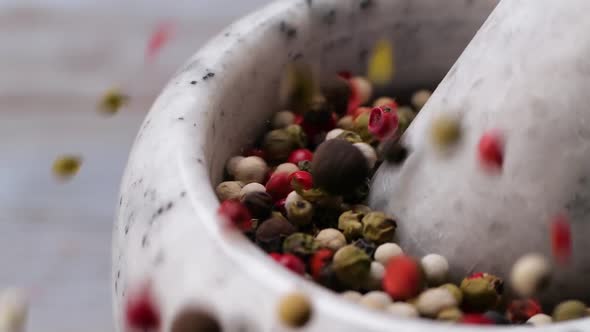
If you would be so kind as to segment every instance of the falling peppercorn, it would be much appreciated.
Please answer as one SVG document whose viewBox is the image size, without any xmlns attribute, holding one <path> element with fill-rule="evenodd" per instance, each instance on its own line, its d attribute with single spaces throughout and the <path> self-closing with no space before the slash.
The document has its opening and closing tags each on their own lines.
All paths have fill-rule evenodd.
<svg viewBox="0 0 590 332">
<path fill-rule="evenodd" d="M 199 308 L 193 307 L 189 307 L 181 310 L 173 319 L 170 331 L 173 332 L 196 332 L 200 331 L 205 332 L 222 332 L 222 327 L 218 320 L 209 312 Z"/>
<path fill-rule="evenodd" d="M 54 161 L 52 169 L 54 174 L 59 178 L 63 180 L 67 180 L 76 175 L 80 168 L 82 161 L 81 157 L 71 155 L 67 155 L 58 158 Z"/>
<path fill-rule="evenodd" d="M 114 88 L 107 91 L 102 97 L 99 105 L 100 111 L 107 115 L 111 115 L 115 114 L 119 111 L 121 107 L 125 106 L 129 100 L 129 96 L 122 93 L 119 89 Z"/>
<path fill-rule="evenodd" d="M 311 302 L 305 294 L 297 292 L 281 297 L 278 307 L 278 313 L 280 321 L 285 325 L 292 328 L 300 328 L 306 325 L 311 319 L 313 312 Z"/>
</svg>

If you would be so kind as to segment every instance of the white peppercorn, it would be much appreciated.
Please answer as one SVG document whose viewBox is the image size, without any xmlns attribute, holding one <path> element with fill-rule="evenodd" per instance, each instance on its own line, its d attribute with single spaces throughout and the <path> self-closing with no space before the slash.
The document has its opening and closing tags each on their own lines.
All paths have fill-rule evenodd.
<svg viewBox="0 0 590 332">
<path fill-rule="evenodd" d="M 295 120 L 295 115 L 290 111 L 280 111 L 275 114 L 271 122 L 271 127 L 274 129 L 281 129 L 286 127 L 292 124 L 294 124 Z"/>
<path fill-rule="evenodd" d="M 255 192 L 266 192 L 266 190 L 265 186 L 259 183 L 254 182 L 248 184 L 241 188 L 240 194 L 239 196 L 242 201 L 248 193 Z"/>
<path fill-rule="evenodd" d="M 380 262 L 373 261 L 371 263 L 369 275 L 365 287 L 368 290 L 376 290 L 381 289 L 382 280 L 385 274 L 385 268 Z"/>
<path fill-rule="evenodd" d="M 429 254 L 422 258 L 421 262 L 427 281 L 430 286 L 438 286 L 446 282 L 448 277 L 449 270 L 449 266 L 448 262 L 446 258 L 440 255 L 436 254 Z"/>
<path fill-rule="evenodd" d="M 420 90 L 416 92 L 412 96 L 411 100 L 412 104 L 418 111 L 424 106 L 431 96 L 432 93 L 428 90 Z"/>
<path fill-rule="evenodd" d="M 340 295 L 343 299 L 356 303 L 364 296 L 362 294 L 356 291 L 349 291 L 351 290 L 341 293 Z"/>
<path fill-rule="evenodd" d="M 420 316 L 416 308 L 412 305 L 408 303 L 404 302 L 397 302 L 390 305 L 386 308 L 386 312 L 393 315 L 397 317 L 405 317 L 412 318 Z"/>
<path fill-rule="evenodd" d="M 334 139 L 338 137 L 338 136 L 344 132 L 344 130 L 340 128 L 335 128 L 327 133 L 325 139 L 326 140 Z"/>
<path fill-rule="evenodd" d="M 360 299 L 358 303 L 368 308 L 379 310 L 383 310 L 389 306 L 392 302 L 391 297 L 386 293 L 382 291 L 372 291 L 367 293 Z"/>
<path fill-rule="evenodd" d="M 238 181 L 226 181 L 219 184 L 216 188 L 216 193 L 219 200 L 222 201 L 232 199 L 239 199 L 243 184 Z"/>
<path fill-rule="evenodd" d="M 373 87 L 371 83 L 364 77 L 358 76 L 350 78 L 350 82 L 355 86 L 356 90 L 359 95 L 361 104 L 365 104 L 371 99 L 373 92 Z"/>
<path fill-rule="evenodd" d="M 331 228 L 327 228 L 322 230 L 316 235 L 315 240 L 318 245 L 318 247 L 330 249 L 336 251 L 347 244 L 345 236 L 339 230 Z"/>
<path fill-rule="evenodd" d="M 374 257 L 376 261 L 384 265 L 386 265 L 389 260 L 394 257 L 403 254 L 403 250 L 395 243 L 385 243 L 378 246 L 375 252 Z"/>
<path fill-rule="evenodd" d="M 288 194 L 285 200 L 285 209 L 288 209 L 290 205 L 298 201 L 304 200 L 304 198 L 295 191 L 292 191 L 292 192 Z"/>
<path fill-rule="evenodd" d="M 541 313 L 540 313 L 533 316 L 526 322 L 535 326 L 539 326 L 546 325 L 552 323 L 553 320 L 551 316 Z"/>
<path fill-rule="evenodd" d="M 534 295 L 538 291 L 548 284 L 551 273 L 551 267 L 545 256 L 538 254 L 528 254 L 520 258 L 519 258 L 512 268 L 510 277 L 511 285 L 515 292 L 522 296 L 527 297 Z"/>
<path fill-rule="evenodd" d="M 236 180 L 241 181 L 247 184 L 249 183 L 256 182 L 261 183 L 264 179 L 268 170 L 267 164 L 262 158 L 254 156 L 250 156 L 252 157 L 247 157 L 239 161 L 237 164 L 234 175 Z"/>
<path fill-rule="evenodd" d="M 429 289 L 420 294 L 417 301 L 416 306 L 419 313 L 427 317 L 436 317 L 440 311 L 457 306 L 457 302 L 454 296 L 447 289 L 443 288 L 436 288 L 432 289 Z"/>
<path fill-rule="evenodd" d="M 287 173 L 289 175 L 299 170 L 298 166 L 292 163 L 282 163 L 276 167 L 273 174 L 283 173 Z"/>
<path fill-rule="evenodd" d="M 235 177 L 235 173 L 237 166 L 237 164 L 245 157 L 241 156 L 234 156 L 227 161 L 226 168 L 227 172 L 230 176 Z"/>
<path fill-rule="evenodd" d="M 377 155 L 375 149 L 370 145 L 366 143 L 362 142 L 358 143 L 354 143 L 353 145 L 358 148 L 365 157 L 366 158 L 369 169 L 373 169 L 377 160 Z"/>
</svg>

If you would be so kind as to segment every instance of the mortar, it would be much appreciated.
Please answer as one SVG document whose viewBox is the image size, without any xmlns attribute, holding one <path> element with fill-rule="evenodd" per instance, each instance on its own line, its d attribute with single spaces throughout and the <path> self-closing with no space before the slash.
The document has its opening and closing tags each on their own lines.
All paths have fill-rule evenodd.
<svg viewBox="0 0 590 332">
<path fill-rule="evenodd" d="M 423 320 L 410 320 L 395 318 L 343 301 L 335 294 L 284 270 L 246 239 L 223 231 L 216 214 L 218 203 L 213 186 L 221 180 L 226 160 L 255 140 L 278 105 L 278 86 L 286 65 L 293 61 L 303 61 L 312 65 L 320 78 L 344 70 L 364 74 L 369 52 L 377 40 L 387 37 L 394 44 L 397 71 L 394 79 L 386 89 L 402 97 L 417 88 L 436 87 L 497 3 L 491 0 L 470 1 L 462 0 L 293 0 L 276 2 L 230 26 L 207 44 L 178 71 L 158 98 L 142 125 L 136 139 L 122 183 L 113 243 L 113 292 L 114 314 L 118 331 L 124 331 L 123 315 L 125 298 L 131 287 L 149 279 L 157 296 L 163 320 L 163 330 L 167 331 L 175 314 L 188 304 L 201 305 L 211 310 L 220 320 L 227 331 L 287 331 L 277 320 L 276 305 L 280 295 L 295 289 L 307 293 L 313 301 L 314 317 L 305 331 L 425 331 L 442 332 L 460 330 L 473 331 L 475 327 L 456 327 Z M 590 329 L 590 323 L 585 319 L 536 329 L 544 332 L 582 330 Z M 512 327 L 518 331 L 529 331 L 530 327 Z M 506 328 L 485 328 L 491 332 Z"/>
</svg>

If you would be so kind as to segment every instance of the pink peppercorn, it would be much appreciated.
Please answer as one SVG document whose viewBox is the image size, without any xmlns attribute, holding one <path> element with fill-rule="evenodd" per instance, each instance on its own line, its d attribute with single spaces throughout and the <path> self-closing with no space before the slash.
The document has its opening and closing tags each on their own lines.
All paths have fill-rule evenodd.
<svg viewBox="0 0 590 332">
<path fill-rule="evenodd" d="M 235 226 L 242 231 L 249 231 L 252 227 L 252 219 L 249 211 L 245 205 L 241 203 L 237 200 L 227 200 L 222 202 L 218 210 L 218 214 L 226 219 L 230 224 Z"/>
<path fill-rule="evenodd" d="M 288 162 L 293 164 L 298 165 L 299 162 L 304 161 L 311 161 L 313 158 L 313 152 L 307 149 L 298 149 L 293 151 L 290 155 L 288 159 Z"/>
<path fill-rule="evenodd" d="M 319 281 L 321 277 L 322 269 L 331 261 L 334 254 L 333 250 L 327 249 L 321 249 L 316 251 L 312 257 L 310 261 L 310 271 L 312 276 L 314 280 Z"/>
<path fill-rule="evenodd" d="M 551 225 L 551 239 L 553 255 L 559 264 L 567 264 L 571 256 L 572 248 L 571 231 L 570 224 L 566 215 L 561 214 L 553 218 Z"/>
<path fill-rule="evenodd" d="M 125 311 L 126 322 L 128 327 L 140 330 L 157 329 L 160 324 L 160 315 L 156 306 L 156 304 L 150 292 L 150 289 L 146 284 L 136 291 L 128 294 Z"/>
<path fill-rule="evenodd" d="M 507 311 L 508 319 L 515 323 L 524 323 L 532 317 L 537 314 L 542 313 L 542 309 L 538 301 L 531 299 L 524 300 L 512 300 L 508 306 Z"/>
<path fill-rule="evenodd" d="M 370 116 L 368 127 L 369 131 L 376 137 L 382 140 L 387 138 L 393 136 L 397 130 L 399 123 L 399 119 L 396 112 L 392 110 L 385 107 L 376 107 L 372 109 Z"/>
<path fill-rule="evenodd" d="M 289 180 L 291 187 L 297 190 L 304 189 L 304 190 L 308 190 L 313 188 L 313 181 L 311 173 L 304 171 L 298 171 L 293 173 L 289 176 Z"/>
<path fill-rule="evenodd" d="M 501 169 L 503 162 L 503 143 L 501 135 L 496 131 L 489 131 L 483 134 L 478 144 L 478 154 L 481 164 L 485 167 L 492 169 Z"/>
<path fill-rule="evenodd" d="M 293 190 L 290 183 L 289 175 L 286 173 L 278 173 L 272 175 L 266 184 L 266 191 L 270 194 L 274 201 L 280 200 L 284 198 Z"/>
<path fill-rule="evenodd" d="M 460 322 L 464 324 L 481 325 L 494 325 L 494 321 L 482 314 L 464 314 L 460 321 Z"/>
<path fill-rule="evenodd" d="M 277 262 L 281 265 L 285 267 L 295 273 L 301 275 L 305 275 L 305 265 L 303 261 L 299 258 L 293 254 L 289 254 L 271 253 L 270 256 Z"/>
<path fill-rule="evenodd" d="M 417 261 L 410 257 L 404 255 L 400 255 L 390 259 L 386 265 L 385 272 L 382 283 L 383 289 L 396 301 L 402 301 L 410 299 L 418 295 L 424 284 L 423 275 L 420 265 Z"/>
</svg>

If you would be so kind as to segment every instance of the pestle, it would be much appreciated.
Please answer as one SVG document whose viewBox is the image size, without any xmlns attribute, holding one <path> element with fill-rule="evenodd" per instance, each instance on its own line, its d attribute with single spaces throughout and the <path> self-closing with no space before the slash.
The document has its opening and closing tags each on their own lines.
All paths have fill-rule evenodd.
<svg viewBox="0 0 590 332">
<path fill-rule="evenodd" d="M 509 279 L 511 267 L 518 258 L 528 253 L 542 253 L 555 264 L 552 279 L 547 289 L 538 295 L 545 305 L 551 305 L 566 299 L 590 300 L 590 199 L 590 40 L 586 37 L 590 24 L 586 14 L 590 9 L 590 2 L 583 0 L 558 1 L 550 0 L 502 0 L 450 70 L 401 139 L 411 152 L 402 165 L 383 164 L 375 175 L 369 201 L 373 208 L 386 211 L 399 219 L 399 242 L 407 253 L 418 257 L 431 253 L 443 254 L 451 262 L 452 278 L 456 281 L 474 272 L 487 272 Z M 571 224 L 572 256 L 568 264 L 557 264 L 552 255 L 550 236 L 551 219 L 562 212 Z M 504 142 L 503 166 L 500 171 L 490 172 L 477 161 L 478 143 L 483 134 L 490 130 L 499 132 Z M 442 115 L 457 117 L 461 127 L 461 139 L 454 145 L 443 151 L 433 146 L 430 134 L 433 122 Z"/>
</svg>

